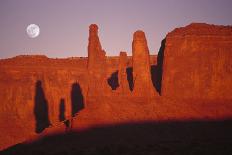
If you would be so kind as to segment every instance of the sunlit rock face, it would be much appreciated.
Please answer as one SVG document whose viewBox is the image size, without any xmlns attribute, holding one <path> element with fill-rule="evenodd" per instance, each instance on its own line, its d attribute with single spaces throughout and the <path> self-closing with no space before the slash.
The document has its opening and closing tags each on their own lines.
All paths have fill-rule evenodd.
<svg viewBox="0 0 232 155">
<path fill-rule="evenodd" d="M 109 92 L 109 88 L 107 87 L 106 76 L 106 71 L 107 67 L 106 64 L 106 60 L 105 51 L 102 49 L 101 44 L 99 40 L 98 33 L 98 26 L 95 24 L 91 24 L 89 27 L 89 34 L 88 53 L 88 73 L 89 73 L 88 77 L 89 81 L 88 88 L 88 96 L 103 96 L 108 94 Z"/>
<path fill-rule="evenodd" d="M 168 34 L 166 38 L 166 42 L 165 46 L 163 62 L 163 75 L 161 92 L 162 96 L 166 96 L 182 98 L 193 98 L 216 99 L 231 99 L 232 97 L 231 93 L 232 83 L 232 26 L 219 26 L 204 24 L 199 24 L 195 23 L 182 28 L 178 28 Z"/>
<path fill-rule="evenodd" d="M 91 74 L 97 73 L 98 74 L 102 73 L 103 72 L 103 68 L 105 64 L 105 53 L 102 48 L 101 45 L 98 35 L 98 26 L 95 24 L 93 24 L 89 26 L 89 32 L 88 55 L 88 69 Z"/>
<path fill-rule="evenodd" d="M 142 31 L 136 31 L 133 36 L 132 48 L 132 52 L 133 70 L 133 80 L 134 84 L 133 89 L 133 94 L 136 96 L 150 96 L 154 93 L 154 89 L 152 86 L 151 76 L 150 67 L 149 50 L 147 45 L 147 41 L 145 35 L 146 34 Z"/>
</svg>

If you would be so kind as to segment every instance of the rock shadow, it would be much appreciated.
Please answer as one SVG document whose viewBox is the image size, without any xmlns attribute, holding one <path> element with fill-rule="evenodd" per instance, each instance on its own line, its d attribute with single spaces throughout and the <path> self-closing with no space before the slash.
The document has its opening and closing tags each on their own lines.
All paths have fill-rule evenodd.
<svg viewBox="0 0 232 155">
<path fill-rule="evenodd" d="M 59 111 L 59 121 L 64 123 L 66 127 L 66 131 L 69 127 L 70 129 L 70 121 L 68 120 L 66 120 L 65 113 L 65 109 L 66 111 L 65 106 L 65 101 L 63 98 L 60 100 Z"/>
<path fill-rule="evenodd" d="M 150 66 L 151 76 L 153 87 L 157 90 L 155 91 L 159 92 L 158 89 L 158 66 L 156 65 L 152 65 Z"/>
<path fill-rule="evenodd" d="M 109 78 L 108 77 L 107 81 L 112 90 L 116 90 L 119 86 L 118 75 L 118 71 L 114 71 L 116 72 L 113 72 Z"/>
<path fill-rule="evenodd" d="M 34 113 L 36 122 L 36 126 L 35 131 L 37 133 L 41 133 L 45 128 L 49 127 L 50 124 L 48 112 L 48 105 L 47 101 L 45 97 L 44 91 L 42 85 L 42 83 L 39 79 L 36 83 L 35 87 L 35 91 L 34 104 L 35 102 L 34 109 Z"/>
<path fill-rule="evenodd" d="M 127 75 L 127 79 L 129 86 L 130 91 L 133 91 L 134 84 L 133 79 L 133 68 L 131 67 L 127 67 L 126 70 Z"/>
<path fill-rule="evenodd" d="M 60 100 L 59 111 L 59 121 L 64 121 L 65 119 L 65 100 L 63 99 Z"/>
<path fill-rule="evenodd" d="M 111 75 L 107 80 L 108 83 L 112 90 L 116 90 L 119 86 L 118 73 L 118 71 L 115 72 L 111 74 Z M 131 67 L 127 67 L 126 70 L 126 74 L 129 87 L 130 91 L 134 90 L 133 89 L 134 84 L 133 81 L 133 68 Z"/>
<path fill-rule="evenodd" d="M 157 58 L 157 65 L 152 65 L 151 68 L 151 76 L 153 85 L 157 92 L 161 95 L 162 83 L 163 66 L 164 52 L 165 48 L 166 38 L 162 40 L 160 49 L 159 50 Z"/>
<path fill-rule="evenodd" d="M 75 117 L 78 113 L 80 110 L 84 109 L 84 97 L 82 93 L 82 90 L 79 84 L 80 83 L 75 82 L 77 83 L 73 83 L 72 85 L 71 96 L 71 101 L 72 113 L 72 117 Z"/>
<path fill-rule="evenodd" d="M 120 124 L 102 125 L 78 132 L 71 132 L 63 134 L 59 134 L 45 137 L 32 143 L 18 144 L 7 149 L 0 153 L 7 155 L 17 154 L 28 155 L 54 154 L 59 155 L 67 154 L 72 155 L 77 155 L 81 154 L 85 155 L 90 154 L 113 155 L 137 154 L 143 155 L 150 154 L 160 155 L 173 154 L 200 154 L 205 155 L 207 154 L 212 155 L 231 154 L 232 150 L 231 144 L 232 140 L 232 123 L 231 118 L 227 120 L 198 120 L 178 121 L 138 122 L 131 122 Z"/>
</svg>

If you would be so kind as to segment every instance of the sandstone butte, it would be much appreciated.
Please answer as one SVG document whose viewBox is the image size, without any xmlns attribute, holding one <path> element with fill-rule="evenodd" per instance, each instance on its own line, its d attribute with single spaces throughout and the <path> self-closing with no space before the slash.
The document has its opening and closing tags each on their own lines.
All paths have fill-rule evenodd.
<svg viewBox="0 0 232 155">
<path fill-rule="evenodd" d="M 178 28 L 167 34 L 166 38 L 162 41 L 158 56 L 150 55 L 144 31 L 135 31 L 132 43 L 132 56 L 127 56 L 126 52 L 121 52 L 119 57 L 105 57 L 106 52 L 102 48 L 98 34 L 98 26 L 94 24 L 90 25 L 89 30 L 88 58 L 82 57 L 77 57 L 62 59 L 47 58 L 46 56 L 37 55 L 31 56 L 17 56 L 13 58 L 5 59 L 0 60 L 0 150 L 22 142 L 34 140 L 40 137 L 55 133 L 64 133 L 69 129 L 76 131 L 88 129 L 92 127 L 131 122 L 183 120 L 204 120 L 227 119 L 232 117 L 232 97 L 231 93 L 232 83 L 232 26 L 219 26 L 204 24 L 194 23 L 184 27 Z"/>
</svg>

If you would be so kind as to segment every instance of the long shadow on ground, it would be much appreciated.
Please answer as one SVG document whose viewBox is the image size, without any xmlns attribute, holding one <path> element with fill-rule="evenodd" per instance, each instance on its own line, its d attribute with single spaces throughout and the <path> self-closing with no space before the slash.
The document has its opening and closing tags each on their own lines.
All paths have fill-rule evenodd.
<svg viewBox="0 0 232 155">
<path fill-rule="evenodd" d="M 78 155 L 85 154 L 117 155 L 120 154 L 162 154 L 198 154 L 232 154 L 232 120 L 223 120 L 221 121 L 181 121 L 159 122 L 151 122 L 131 123 L 98 127 L 80 132 L 75 132 L 64 134 L 60 134 L 49 136 L 29 144 L 19 144 L 5 150 L 0 153 L 4 155 L 9 154 L 25 155 L 26 154 L 40 155 L 49 154 L 55 155 L 72 154 Z"/>
</svg>

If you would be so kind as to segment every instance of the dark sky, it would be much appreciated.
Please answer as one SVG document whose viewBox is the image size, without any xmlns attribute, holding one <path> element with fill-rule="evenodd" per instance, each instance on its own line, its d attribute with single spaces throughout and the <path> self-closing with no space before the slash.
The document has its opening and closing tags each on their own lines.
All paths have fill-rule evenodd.
<svg viewBox="0 0 232 155">
<path fill-rule="evenodd" d="M 147 37 L 149 49 L 151 54 L 156 54 L 160 46 L 161 41 L 168 32 L 172 31 L 175 27 L 185 26 L 193 22 L 203 22 L 212 24 L 227 25 L 232 25 L 232 0 L 0 0 L 0 58 L 6 58 L 24 54 L 43 54 L 49 57 L 60 57 L 87 56 L 88 26 L 92 23 L 98 24 L 99 28 L 99 33 L 102 46 L 106 51 L 107 55 L 119 55 L 119 51 L 127 51 L 131 56 L 131 45 L 133 32 L 139 29 L 145 31 Z M 33 23 L 39 25 L 41 33 L 37 38 L 32 39 L 27 36 L 26 31 L 26 26 Z"/>
</svg>

